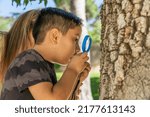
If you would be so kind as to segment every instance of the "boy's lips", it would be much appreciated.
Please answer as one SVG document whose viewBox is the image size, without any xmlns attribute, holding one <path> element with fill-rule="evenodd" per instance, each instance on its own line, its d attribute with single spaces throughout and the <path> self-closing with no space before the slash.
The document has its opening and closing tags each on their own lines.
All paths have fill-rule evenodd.
<svg viewBox="0 0 150 117">
<path fill-rule="evenodd" d="M 70 60 L 74 57 L 72 55 L 69 60 Z"/>
<path fill-rule="evenodd" d="M 74 56 L 78 53 L 74 53 L 70 58 L 71 60 L 73 57 Z"/>
</svg>

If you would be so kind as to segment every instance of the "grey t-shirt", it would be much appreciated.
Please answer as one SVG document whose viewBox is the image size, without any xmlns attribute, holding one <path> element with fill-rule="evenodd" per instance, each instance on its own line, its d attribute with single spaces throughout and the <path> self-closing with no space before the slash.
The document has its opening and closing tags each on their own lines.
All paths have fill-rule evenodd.
<svg viewBox="0 0 150 117">
<path fill-rule="evenodd" d="M 34 99 L 29 90 L 28 87 L 39 83 L 42 82 L 51 82 L 53 85 L 56 84 L 57 80 L 56 81 L 56 76 L 53 64 L 45 60 L 44 59 L 38 52 L 32 49 L 25 51 L 18 56 L 11 64 L 8 69 L 5 76 L 4 81 L 3 88 L 1 94 L 1 100 L 32 100 Z"/>
</svg>

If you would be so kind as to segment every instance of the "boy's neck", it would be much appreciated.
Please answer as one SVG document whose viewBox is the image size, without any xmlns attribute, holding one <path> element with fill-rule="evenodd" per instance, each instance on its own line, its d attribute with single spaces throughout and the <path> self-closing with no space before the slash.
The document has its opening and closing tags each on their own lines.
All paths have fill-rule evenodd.
<svg viewBox="0 0 150 117">
<path fill-rule="evenodd" d="M 41 45 L 35 45 L 33 49 L 37 51 L 44 59 L 50 62 L 52 62 L 52 59 L 50 55 L 52 54 L 48 53 L 50 51 L 47 51 L 47 49 Z"/>
</svg>

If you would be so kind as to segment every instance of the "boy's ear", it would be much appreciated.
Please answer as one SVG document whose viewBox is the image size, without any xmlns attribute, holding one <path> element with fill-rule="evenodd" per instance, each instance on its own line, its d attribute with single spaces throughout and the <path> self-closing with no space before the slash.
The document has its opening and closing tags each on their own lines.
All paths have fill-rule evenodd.
<svg viewBox="0 0 150 117">
<path fill-rule="evenodd" d="M 58 29 L 54 28 L 52 29 L 51 29 L 49 33 L 50 39 L 50 40 L 53 44 L 57 44 L 59 39 L 61 35 L 61 33 Z"/>
</svg>

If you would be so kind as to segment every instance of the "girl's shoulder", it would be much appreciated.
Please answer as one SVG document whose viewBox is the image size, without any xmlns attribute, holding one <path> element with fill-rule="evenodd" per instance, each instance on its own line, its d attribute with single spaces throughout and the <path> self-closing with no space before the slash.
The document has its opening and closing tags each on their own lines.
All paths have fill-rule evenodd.
<svg viewBox="0 0 150 117">
<path fill-rule="evenodd" d="M 18 67 L 28 63 L 28 62 L 33 63 L 38 63 L 44 61 L 43 59 L 35 50 L 31 49 L 29 50 L 27 50 L 19 54 L 12 62 L 9 67 L 11 69 L 13 67 Z"/>
</svg>

